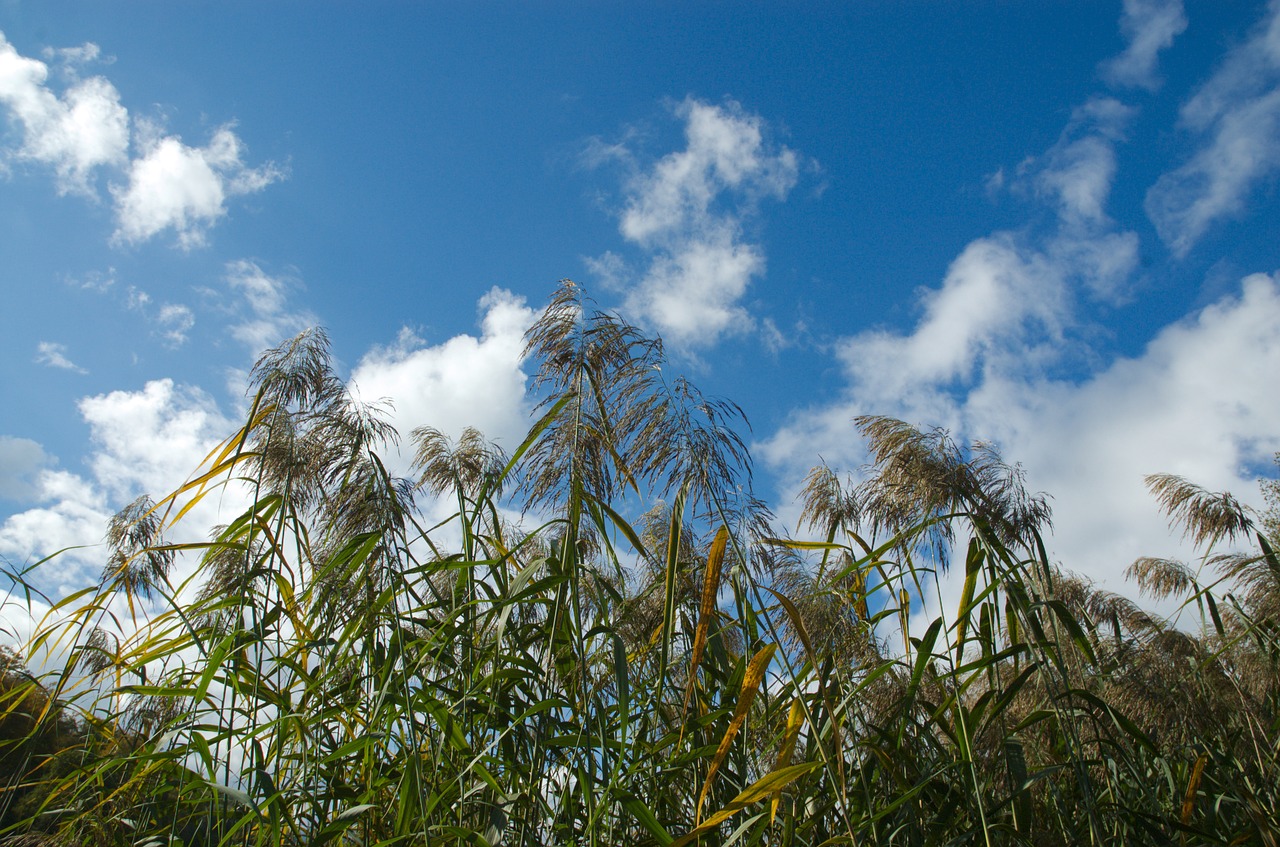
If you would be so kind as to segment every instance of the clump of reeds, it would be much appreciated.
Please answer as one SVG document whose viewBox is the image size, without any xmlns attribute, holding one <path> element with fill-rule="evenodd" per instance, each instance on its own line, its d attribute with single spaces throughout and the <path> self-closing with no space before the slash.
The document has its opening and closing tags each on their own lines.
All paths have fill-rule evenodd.
<svg viewBox="0 0 1280 847">
<path fill-rule="evenodd" d="M 250 417 L 176 493 L 132 504 L 111 523 L 102 583 L 61 601 L 33 647 L 59 646 L 65 665 L 36 679 L 9 653 L 0 657 L 0 838 L 13 845 L 454 845 L 1217 844 L 1276 844 L 1280 564 L 1266 531 L 1238 502 L 1166 476 L 1150 482 L 1160 504 L 1205 552 L 1205 568 L 1152 559 L 1134 565 L 1141 587 L 1203 609 L 1203 630 L 1180 629 L 1076 579 L 1045 556 L 1048 507 L 990 445 L 959 446 L 942 433 L 883 418 L 858 419 L 872 461 L 857 484 L 822 466 L 811 474 L 802 496 L 808 540 L 782 538 L 751 490 L 741 411 L 665 374 L 662 347 L 566 281 L 527 336 L 542 402 L 540 419 L 510 456 L 470 429 L 455 442 L 426 424 L 412 433 L 416 465 L 410 480 L 393 478 L 380 456 L 397 434 L 334 375 L 324 334 L 309 331 L 265 355 L 254 370 Z M 247 489 L 251 505 L 206 539 L 184 540 L 186 510 L 224 485 Z M 416 499 L 441 498 L 457 507 L 445 523 L 423 527 Z M 948 566 L 963 574 L 961 594 L 939 610 L 938 573 Z M 195 575 L 174 585 L 175 562 L 187 561 Z"/>
</svg>

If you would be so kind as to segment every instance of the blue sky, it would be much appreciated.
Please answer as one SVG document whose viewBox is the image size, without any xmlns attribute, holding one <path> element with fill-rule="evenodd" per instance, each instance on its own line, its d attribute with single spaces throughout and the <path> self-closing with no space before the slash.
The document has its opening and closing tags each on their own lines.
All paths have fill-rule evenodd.
<svg viewBox="0 0 1280 847">
<path fill-rule="evenodd" d="M 477 427 L 511 447 L 520 440 L 532 404 L 518 338 L 561 277 L 575 278 L 602 304 L 663 337 L 674 361 L 707 392 L 737 400 L 751 419 L 759 491 L 791 522 L 797 480 L 820 459 L 854 472 L 863 459 L 851 417 L 873 412 L 996 442 L 1055 500 L 1054 556 L 1113 589 L 1134 556 L 1178 551 L 1141 482 L 1144 474 L 1170 470 L 1257 502 L 1256 481 L 1280 446 L 1280 301 L 1276 175 L 1280 167 L 1280 2 L 1080 2 L 647 3 L 141 4 L 0 1 L 0 252 L 6 307 L 0 311 L 0 556 L 19 566 L 62 546 L 100 542 L 106 517 L 138 495 L 171 489 L 237 421 L 246 370 L 263 348 L 314 323 L 327 327 L 342 369 L 366 398 L 391 397 L 398 426 Z M 97 552 L 68 555 L 46 584 L 62 592 L 96 572 Z"/>
</svg>

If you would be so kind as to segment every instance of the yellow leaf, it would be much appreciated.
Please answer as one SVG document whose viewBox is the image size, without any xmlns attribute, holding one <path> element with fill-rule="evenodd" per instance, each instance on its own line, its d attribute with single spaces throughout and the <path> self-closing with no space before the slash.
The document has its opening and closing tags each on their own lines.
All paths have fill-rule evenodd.
<svg viewBox="0 0 1280 847">
<path fill-rule="evenodd" d="M 726 526 L 721 526 L 709 550 L 700 607 L 699 617 L 688 675 L 683 711 L 687 715 L 689 701 L 696 679 L 696 673 L 705 649 L 711 618 L 715 611 L 723 560 L 725 555 L 729 534 Z"/>
<path fill-rule="evenodd" d="M 745 672 L 742 688 L 733 718 L 720 743 L 699 796 L 696 809 L 696 818 L 701 823 L 701 809 L 718 771 L 727 756 L 734 738 L 743 724 L 777 646 L 770 643 L 760 650 L 752 659 Z"/>
<path fill-rule="evenodd" d="M 682 847 L 743 809 L 781 789 L 798 778 L 821 766 L 821 762 L 808 762 L 773 771 L 745 789 L 724 807 L 692 830 L 672 843 L 669 847 Z"/>
<path fill-rule="evenodd" d="M 803 722 L 804 713 L 800 699 L 795 697 L 791 704 L 781 749 L 775 763 L 774 772 L 779 771 L 788 765 L 794 752 L 799 730 Z M 771 801 L 770 816 L 770 823 L 774 822 L 781 797 L 781 786 L 774 793 Z"/>
<path fill-rule="evenodd" d="M 1195 761 L 1181 808 L 1181 823 L 1185 826 L 1189 826 L 1194 809 L 1198 788 L 1203 772 L 1208 760 L 1208 751 L 1201 753 Z"/>
</svg>

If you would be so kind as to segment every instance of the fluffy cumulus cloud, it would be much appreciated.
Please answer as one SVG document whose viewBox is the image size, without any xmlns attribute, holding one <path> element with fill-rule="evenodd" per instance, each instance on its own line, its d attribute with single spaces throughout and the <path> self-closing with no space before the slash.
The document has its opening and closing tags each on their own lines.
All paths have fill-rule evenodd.
<svg viewBox="0 0 1280 847">
<path fill-rule="evenodd" d="M 723 336 L 751 329 L 756 323 L 741 303 L 752 280 L 765 272 L 764 251 L 745 236 L 743 225 L 763 198 L 784 199 L 796 183 L 802 162 L 794 151 L 769 141 L 765 121 L 731 101 L 718 106 L 688 98 L 674 109 L 685 126 L 685 147 L 632 174 L 625 187 L 626 198 L 620 216 L 620 233 L 645 254 L 647 266 L 635 273 L 613 253 L 591 263 L 593 270 L 627 290 L 625 308 L 679 347 L 710 345 Z M 607 148 L 606 155 L 632 162 L 632 155 L 625 147 Z"/>
<path fill-rule="evenodd" d="M 243 160 L 243 144 L 229 125 L 216 130 L 208 145 L 192 148 L 173 135 L 160 135 L 153 126 L 139 135 L 141 154 L 129 164 L 127 185 L 113 187 L 118 225 L 114 238 L 122 243 L 139 243 L 171 228 L 181 248 L 188 249 L 205 244 L 208 230 L 227 213 L 226 203 L 229 198 L 257 192 L 283 177 L 283 172 L 272 164 L 250 169 Z"/>
<path fill-rule="evenodd" d="M 85 398 L 79 404 L 80 414 L 89 428 L 93 444 L 84 475 L 52 467 L 48 458 L 33 457 L 31 444 L 18 443 L 18 454 L 26 457 L 24 499 L 38 505 L 9 516 L 0 527 L 0 557 L 17 566 L 29 564 L 62 549 L 75 547 L 43 568 L 36 581 L 54 596 L 82 587 L 95 579 L 105 557 L 101 545 L 109 516 L 141 494 L 160 497 L 184 483 L 216 444 L 235 429 L 208 395 L 196 388 L 179 386 L 170 380 L 155 380 L 136 391 L 117 391 Z M 228 499 L 213 496 L 184 519 L 195 537 L 217 521 L 219 508 L 235 507 Z M 5 465 L 16 470 L 24 459 L 4 458 Z"/>
<path fill-rule="evenodd" d="M 22 506 L 0 524 L 0 561 L 19 569 L 66 548 L 35 577 L 37 586 L 55 598 L 93 583 L 106 557 L 102 542 L 110 516 L 142 494 L 161 497 L 186 483 L 215 446 L 239 426 L 204 390 L 161 378 L 133 391 L 115 391 L 83 398 L 77 406 L 93 442 L 81 473 L 60 468 L 36 441 L 0 436 L 0 497 Z M 352 391 L 361 399 L 376 401 L 386 397 L 394 404 L 392 421 L 406 437 L 414 427 L 430 425 L 456 438 L 465 427 L 475 427 L 507 449 L 514 449 L 528 428 L 530 411 L 522 362 L 523 334 L 537 315 L 521 298 L 496 288 L 480 300 L 480 333 L 457 336 L 429 346 L 407 331 L 390 347 L 373 349 L 361 359 L 351 376 Z M 195 539 L 245 507 L 245 493 L 235 487 L 217 491 L 185 516 L 171 538 Z M 285 290 L 253 264 L 233 265 L 235 285 L 256 315 L 289 314 Z M 411 451 L 407 442 L 387 459 L 394 473 L 407 473 Z M 190 563 L 180 564 L 178 578 L 189 574 Z"/>
<path fill-rule="evenodd" d="M 869 367 L 907 368 L 933 328 L 926 319 L 910 334 L 893 339 L 856 337 L 846 343 L 844 361 L 850 387 L 839 402 L 798 413 L 763 446 L 763 456 L 793 481 L 819 456 L 844 469 L 858 468 L 864 457 L 851 420 L 859 414 L 889 414 L 923 426 L 945 426 L 958 440 L 993 439 L 1026 469 L 1029 487 L 1051 493 L 1055 520 L 1050 553 L 1062 563 L 1114 590 L 1127 591 L 1121 573 L 1139 555 L 1185 555 L 1173 538 L 1142 482 L 1148 473 L 1174 472 L 1216 490 L 1231 490 L 1248 502 L 1257 502 L 1256 477 L 1280 446 L 1274 423 L 1280 415 L 1280 397 L 1264 389 L 1280 371 L 1280 285 L 1274 277 L 1260 274 L 1243 279 L 1239 292 L 1160 332 L 1139 357 L 1117 360 L 1082 381 L 1053 378 L 1049 364 L 1028 374 L 1028 362 L 1017 357 L 1018 341 L 985 336 L 1000 354 L 986 356 L 984 372 L 960 390 L 939 390 L 930 378 L 938 371 L 917 368 L 914 377 L 873 382 L 865 377 Z"/>
<path fill-rule="evenodd" d="M 1055 548 L 1066 564 L 1120 588 L 1118 573 L 1140 555 L 1177 555 L 1179 545 L 1165 535 L 1165 523 L 1143 485 L 1145 475 L 1161 472 L 1177 473 L 1214 490 L 1231 490 L 1248 502 L 1258 503 L 1256 477 L 1280 447 L 1275 421 L 1280 419 L 1280 397 L 1265 389 L 1280 371 L 1280 288 L 1275 277 L 1257 273 L 1242 280 L 1239 294 L 1230 296 L 1159 332 L 1139 357 L 1117 361 L 1081 384 L 1044 379 L 1025 384 L 994 379 L 965 400 L 966 431 L 1000 435 L 1009 454 L 1024 462 L 1034 485 L 1055 494 Z"/>
<path fill-rule="evenodd" d="M 1036 343 L 1058 337 L 1065 310 L 1061 272 L 1042 256 L 1021 248 L 1015 235 L 1003 233 L 971 243 L 952 264 L 941 287 L 923 295 L 923 316 L 912 333 L 902 334 L 881 330 L 867 331 L 842 343 L 838 355 L 862 395 L 914 397 L 913 402 L 928 404 L 952 383 L 971 384 L 979 368 L 1013 364 L 1013 359 L 1024 360 Z"/>
<path fill-rule="evenodd" d="M 45 51 L 48 58 L 59 58 L 70 81 L 60 92 L 49 85 L 50 67 L 43 61 L 23 56 L 0 34 L 0 101 L 22 139 L 16 148 L 2 153 L 8 159 L 37 163 L 54 169 L 59 193 L 75 193 L 97 198 L 96 174 L 104 168 L 113 177 L 111 189 L 116 215 L 115 244 L 137 244 L 171 231 L 182 249 L 203 246 L 213 225 L 227 214 L 228 199 L 257 192 L 284 177 L 284 170 L 272 163 L 250 168 L 244 159 L 244 144 L 229 123 L 216 130 L 206 145 L 193 148 L 149 120 L 131 119 L 116 88 L 101 75 L 79 80 L 76 67 L 100 59 L 98 45 Z"/>
<path fill-rule="evenodd" d="M 764 455 L 794 480 L 819 454 L 836 468 L 857 469 L 864 457 L 851 421 L 857 414 L 891 414 L 923 426 L 945 425 L 958 440 L 994 439 L 1008 458 L 1022 464 L 1030 490 L 1050 493 L 1054 527 L 1047 541 L 1051 558 L 1109 590 L 1133 594 L 1136 588 L 1124 580 L 1123 570 L 1141 555 L 1188 557 L 1192 552 L 1174 536 L 1143 483 L 1147 474 L 1167 472 L 1179 474 L 1213 490 L 1228 490 L 1259 506 L 1256 477 L 1280 446 L 1274 423 L 1280 413 L 1280 397 L 1263 389 L 1280 370 L 1280 286 L 1274 276 L 1254 275 L 1243 280 L 1239 292 L 1160 332 L 1138 357 L 1117 360 L 1081 383 L 1042 375 L 1029 379 L 993 371 L 968 393 L 941 398 L 932 408 L 890 397 L 847 394 L 842 401 L 798 414 L 764 446 Z M 954 602 L 962 575 L 952 572 L 942 582 L 943 603 Z"/>
<path fill-rule="evenodd" d="M 1185 255 L 1216 221 L 1241 212 L 1253 189 L 1280 169 L 1280 3 L 1272 0 L 1263 19 L 1244 43 L 1231 50 L 1215 74 L 1182 106 L 1181 124 L 1199 143 L 1199 148 L 1184 164 L 1161 177 L 1147 192 L 1146 209 L 1159 234 L 1176 255 Z"/>
<path fill-rule="evenodd" d="M 753 318 L 739 303 L 751 279 L 764 273 L 765 259 L 758 247 L 740 241 L 732 226 L 716 232 L 708 232 L 656 257 L 636 289 L 627 296 L 626 308 L 652 324 L 663 336 L 681 347 L 714 343 L 723 334 L 743 331 L 753 326 Z"/>
<path fill-rule="evenodd" d="M 203 390 L 164 379 L 152 381 L 137 391 L 118 391 L 87 397 L 77 406 L 94 444 L 79 473 L 61 469 L 36 441 L 0 436 L 0 498 L 22 506 L 0 524 L 0 563 L 20 570 L 54 553 L 59 553 L 29 577 L 37 588 L 55 600 L 96 581 L 105 560 L 104 531 L 112 514 L 143 493 L 161 497 L 186 482 L 213 448 L 238 426 Z M 496 288 L 480 300 L 480 332 L 428 345 L 406 330 L 393 346 L 374 349 L 362 358 L 349 381 L 355 394 L 368 400 L 389 399 L 394 403 L 393 422 L 406 436 L 416 426 L 431 425 L 454 437 L 473 426 L 512 450 L 528 428 L 530 408 L 525 397 L 526 376 L 522 369 L 523 333 L 537 315 L 522 299 Z M 266 273 L 255 263 L 243 261 L 228 265 L 227 284 L 238 295 L 232 319 L 243 318 L 239 340 L 254 348 L 265 339 L 268 328 L 291 328 L 298 315 L 289 308 L 289 282 Z M 229 486 L 204 499 L 169 536 L 175 540 L 198 539 L 246 506 L 246 491 Z M 23 643 L 50 607 L 36 600 L 28 607 L 12 598 L 0 608 L 0 643 Z M 420 504 L 431 523 L 448 518 L 451 504 L 425 499 Z M 409 470 L 410 444 L 386 457 L 392 472 L 404 474 Z M 179 559 L 173 576 L 178 582 L 191 574 L 194 561 Z M 36 665 L 49 658 L 34 656 Z"/>
<path fill-rule="evenodd" d="M 368 352 L 352 372 L 351 381 L 364 401 L 390 400 L 393 422 L 403 439 L 400 456 L 393 463 L 395 473 L 407 473 L 411 448 L 406 442 L 413 428 L 430 426 L 456 439 L 467 426 L 477 429 L 509 451 L 517 447 L 529 426 L 529 407 L 525 394 L 527 378 L 522 368 L 523 334 L 537 316 L 523 299 L 496 287 L 481 299 L 480 335 L 461 334 L 436 345 L 427 345 L 410 331 L 403 331 L 396 344 Z"/>
<path fill-rule="evenodd" d="M 11 156 L 52 167 L 55 172 L 59 191 L 93 195 L 92 180 L 96 168 L 106 165 L 119 166 L 126 162 L 129 139 L 129 117 L 114 86 L 103 77 L 97 76 L 82 80 L 74 79 L 60 94 L 48 86 L 49 68 L 44 62 L 21 56 L 0 32 L 0 100 L 21 130 L 21 143 Z M 98 57 L 97 45 L 88 44 L 63 58 L 79 61 L 90 61 Z"/>
<path fill-rule="evenodd" d="M 1102 75 L 1110 84 L 1127 87 L 1139 87 L 1154 91 L 1160 84 L 1157 65 L 1159 52 L 1168 48 L 1187 26 L 1182 0 L 1124 0 L 1123 12 L 1120 24 L 1122 33 L 1128 42 L 1125 51 L 1104 63 L 1101 68 Z"/>
<path fill-rule="evenodd" d="M 219 410 L 213 398 L 198 388 L 180 386 L 168 379 L 150 381 L 140 391 L 116 391 L 86 398 L 79 403 L 79 409 L 90 430 L 95 449 L 89 464 L 96 482 L 115 502 L 126 502 L 143 493 L 162 494 L 184 481 L 196 468 L 214 444 L 231 433 L 235 426 Z"/>
</svg>

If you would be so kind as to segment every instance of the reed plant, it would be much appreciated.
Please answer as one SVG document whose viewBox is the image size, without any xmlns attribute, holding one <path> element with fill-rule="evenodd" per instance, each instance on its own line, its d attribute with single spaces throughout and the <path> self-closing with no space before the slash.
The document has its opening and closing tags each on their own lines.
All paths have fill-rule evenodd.
<svg viewBox="0 0 1280 847">
<path fill-rule="evenodd" d="M 871 462 L 855 480 L 821 465 L 807 478 L 801 538 L 787 537 L 752 491 L 742 412 L 669 375 L 661 345 L 564 282 L 526 337 L 542 406 L 526 439 L 508 454 L 471 429 L 455 440 L 425 425 L 411 433 L 412 476 L 397 479 L 382 460 L 398 436 L 379 407 L 359 404 L 333 370 L 324 333 L 313 329 L 267 353 L 254 368 L 249 416 L 177 492 L 131 504 L 107 528 L 108 553 L 100 583 L 57 601 L 25 650 L 60 655 L 56 669 L 35 677 L 14 653 L 0 658 L 0 843 L 15 845 L 885 845 L 1276 844 L 1280 751 L 1280 564 L 1266 518 L 1172 476 L 1150 481 L 1158 502 L 1205 554 L 1198 564 L 1142 559 L 1133 570 L 1142 589 L 1202 613 L 1203 627 L 1175 625 L 1078 579 L 1045 554 L 1050 510 L 990 444 L 957 445 L 946 434 L 883 418 L 859 418 L 849 436 L 865 438 Z M 250 506 L 206 538 L 184 520 L 197 502 L 246 490 Z M 452 516 L 427 527 L 418 499 L 449 502 Z M 963 576 L 958 597 L 940 591 L 945 569 Z M 40 571 L 10 572 L 18 598 Z"/>
</svg>

